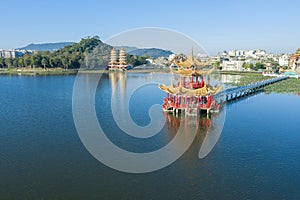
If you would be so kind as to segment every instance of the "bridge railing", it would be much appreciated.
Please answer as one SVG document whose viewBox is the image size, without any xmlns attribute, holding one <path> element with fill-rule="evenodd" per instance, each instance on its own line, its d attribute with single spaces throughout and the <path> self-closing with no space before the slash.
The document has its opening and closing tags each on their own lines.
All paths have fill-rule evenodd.
<svg viewBox="0 0 300 200">
<path fill-rule="evenodd" d="M 259 81 L 245 85 L 235 87 L 226 89 L 215 95 L 215 98 L 220 98 L 222 99 L 226 97 L 226 101 L 229 95 L 230 96 L 234 95 L 236 97 L 239 93 L 240 95 L 244 92 L 243 96 L 244 95 L 248 92 L 253 92 L 259 88 L 263 87 L 270 84 L 284 80 L 290 78 L 286 76 L 282 76 L 278 77 L 261 81 Z"/>
</svg>

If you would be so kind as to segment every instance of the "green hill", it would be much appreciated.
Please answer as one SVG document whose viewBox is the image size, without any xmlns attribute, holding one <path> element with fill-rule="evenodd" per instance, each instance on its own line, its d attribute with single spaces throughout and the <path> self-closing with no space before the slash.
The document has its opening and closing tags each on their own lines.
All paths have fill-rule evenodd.
<svg viewBox="0 0 300 200">
<path fill-rule="evenodd" d="M 0 58 L 0 68 L 31 67 L 54 68 L 61 67 L 67 69 L 77 69 L 83 67 L 91 69 L 96 68 L 107 68 L 110 57 L 110 53 L 113 47 L 101 41 L 98 36 L 97 36 L 83 38 L 79 43 L 73 43 L 69 45 L 63 47 L 58 50 L 51 51 L 38 51 L 31 55 L 26 54 L 22 57 L 16 58 Z M 127 60 L 130 65 L 135 66 L 147 63 L 146 62 L 146 57 L 142 56 L 135 56 L 127 54 Z"/>
</svg>

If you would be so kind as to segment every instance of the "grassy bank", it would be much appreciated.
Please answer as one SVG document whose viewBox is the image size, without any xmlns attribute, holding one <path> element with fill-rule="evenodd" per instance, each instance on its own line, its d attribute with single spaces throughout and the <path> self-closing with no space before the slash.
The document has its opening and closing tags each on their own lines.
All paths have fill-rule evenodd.
<svg viewBox="0 0 300 200">
<path fill-rule="evenodd" d="M 274 83 L 276 84 L 269 85 L 264 88 L 264 91 L 268 93 L 274 92 L 275 93 L 295 93 L 300 94 L 300 79 L 290 78 L 288 79 L 280 82 Z"/>
<path fill-rule="evenodd" d="M 261 75 L 261 72 L 251 71 L 229 71 L 219 70 L 215 70 L 214 73 L 216 73 L 228 75 Z"/>
<path fill-rule="evenodd" d="M 262 89 L 267 93 L 295 93 L 299 94 L 300 92 L 300 79 L 293 78 L 289 78 L 289 79 L 272 84 L 265 87 Z M 255 82 L 260 81 L 267 79 L 269 79 L 272 77 L 265 77 L 260 74 L 244 74 L 240 79 L 238 84 L 231 84 L 236 86 L 243 85 Z"/>
<path fill-rule="evenodd" d="M 38 76 L 57 75 L 73 75 L 77 74 L 77 70 L 69 69 L 63 69 L 59 68 L 55 69 L 46 69 L 38 68 L 34 69 L 30 68 L 20 68 L 18 69 L 10 69 L 0 70 L 0 75 L 17 75 L 34 76 Z"/>
</svg>

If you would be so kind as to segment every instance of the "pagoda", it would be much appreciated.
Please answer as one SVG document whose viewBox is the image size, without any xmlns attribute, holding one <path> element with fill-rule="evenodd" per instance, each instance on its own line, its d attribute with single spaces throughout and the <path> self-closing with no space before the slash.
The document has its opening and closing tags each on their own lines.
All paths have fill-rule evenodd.
<svg viewBox="0 0 300 200">
<path fill-rule="evenodd" d="M 110 60 L 108 67 L 109 70 L 115 70 L 126 71 L 128 67 L 128 65 L 126 59 L 126 53 L 124 48 L 121 48 L 119 52 L 119 56 L 117 56 L 117 52 L 114 47 L 111 51 Z"/>
<path fill-rule="evenodd" d="M 300 48 L 298 48 L 296 52 L 296 53 L 291 55 L 289 64 L 293 71 L 296 71 L 298 66 L 300 66 Z"/>
<path fill-rule="evenodd" d="M 215 87 L 206 82 L 204 76 L 211 74 L 214 70 L 214 68 L 210 68 L 209 70 L 204 70 L 203 67 L 209 65 L 210 61 L 206 62 L 206 63 L 198 61 L 193 55 L 193 50 L 187 59 L 177 56 L 174 58 L 173 62 L 170 66 L 171 73 L 179 76 L 179 81 L 175 84 L 173 84 L 173 80 L 169 86 L 161 85 L 157 86 L 163 91 L 166 92 L 166 96 L 164 99 L 162 107 L 163 111 L 171 113 L 177 115 L 184 112 L 187 115 L 198 115 L 201 111 L 205 111 L 208 115 L 211 112 L 220 110 L 220 106 L 218 102 L 214 99 L 214 95 L 215 95 L 222 90 L 222 86 L 220 87 Z M 173 67 L 176 66 L 177 68 Z"/>
</svg>

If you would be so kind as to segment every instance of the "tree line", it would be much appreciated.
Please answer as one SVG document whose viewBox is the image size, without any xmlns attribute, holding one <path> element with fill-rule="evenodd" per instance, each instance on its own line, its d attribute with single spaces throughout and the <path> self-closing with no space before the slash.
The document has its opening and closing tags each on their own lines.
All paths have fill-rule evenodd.
<svg viewBox="0 0 300 200">
<path fill-rule="evenodd" d="M 55 68 L 60 67 L 66 69 L 76 69 L 82 67 L 91 68 L 102 67 L 106 67 L 108 64 L 110 56 L 111 46 L 102 42 L 98 36 L 94 36 L 81 39 L 80 43 L 73 43 L 72 45 L 66 46 L 58 50 L 52 52 L 48 51 L 37 51 L 30 55 L 26 53 L 23 57 L 13 58 L 0 58 L 0 68 L 11 68 L 24 67 L 39 68 L 37 67 L 46 68 Z M 127 55 L 127 59 L 128 63 L 134 66 L 145 64 L 147 57 L 143 56 L 142 57 L 138 56 Z"/>
</svg>

